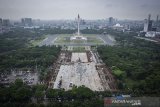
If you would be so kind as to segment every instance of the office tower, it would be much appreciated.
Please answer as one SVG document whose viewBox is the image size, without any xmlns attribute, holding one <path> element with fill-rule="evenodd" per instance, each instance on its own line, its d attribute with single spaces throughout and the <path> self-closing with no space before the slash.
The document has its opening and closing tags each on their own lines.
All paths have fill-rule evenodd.
<svg viewBox="0 0 160 107">
<path fill-rule="evenodd" d="M 24 27 L 25 23 L 24 18 L 21 19 L 21 23 Z"/>
<path fill-rule="evenodd" d="M 148 21 L 151 20 L 151 14 L 149 14 L 148 17 Z"/>
<path fill-rule="evenodd" d="M 0 26 L 2 26 L 2 18 L 0 18 Z"/>
<path fill-rule="evenodd" d="M 130 30 L 130 25 L 126 24 L 124 26 L 125 31 L 126 30 Z"/>
<path fill-rule="evenodd" d="M 159 19 L 159 15 L 157 15 L 156 21 L 158 24 Z"/>
<path fill-rule="evenodd" d="M 154 21 L 150 20 L 148 23 L 148 31 L 152 31 L 152 22 Z"/>
<path fill-rule="evenodd" d="M 32 26 L 33 25 L 32 20 L 32 18 L 22 18 L 21 21 L 22 25 L 25 26 Z"/>
<path fill-rule="evenodd" d="M 113 17 L 109 17 L 109 26 L 113 26 L 114 22 L 114 21 Z"/>
<path fill-rule="evenodd" d="M 148 20 L 146 18 L 144 21 L 144 32 L 148 32 Z"/>
<path fill-rule="evenodd" d="M 152 24 L 151 15 L 149 13 L 148 19 L 145 19 L 144 24 L 144 32 L 152 31 Z"/>
<path fill-rule="evenodd" d="M 3 19 L 2 21 L 2 25 L 8 27 L 6 26 L 10 26 L 10 20 L 8 19 Z"/>
</svg>

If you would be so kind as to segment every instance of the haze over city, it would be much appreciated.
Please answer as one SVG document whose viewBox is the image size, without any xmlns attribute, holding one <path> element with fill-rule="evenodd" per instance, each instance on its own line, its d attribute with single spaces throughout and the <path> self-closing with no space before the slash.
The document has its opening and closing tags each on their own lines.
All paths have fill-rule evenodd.
<svg viewBox="0 0 160 107">
<path fill-rule="evenodd" d="M 0 107 L 134 107 L 160 107 L 160 24 L 160 0 L 0 0 Z"/>
<path fill-rule="evenodd" d="M 58 19 L 74 19 L 75 17 L 78 13 L 85 19 L 105 19 L 111 16 L 120 19 L 127 19 L 142 20 L 147 17 L 148 13 L 152 14 L 153 19 L 158 14 L 160 14 L 160 0 L 0 0 L 0 17 L 4 18 L 13 19 L 15 20 L 20 19 L 23 17 L 31 17 L 35 19 L 43 19 L 47 20 Z"/>
</svg>

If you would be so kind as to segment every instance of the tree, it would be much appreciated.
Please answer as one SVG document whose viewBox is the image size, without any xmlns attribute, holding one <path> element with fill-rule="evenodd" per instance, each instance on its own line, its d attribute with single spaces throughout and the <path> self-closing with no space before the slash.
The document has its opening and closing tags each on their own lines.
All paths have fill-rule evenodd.
<svg viewBox="0 0 160 107">
<path fill-rule="evenodd" d="M 45 93 L 44 95 L 44 91 L 36 90 L 35 93 L 35 98 L 37 98 L 37 100 L 43 100 Z"/>
<path fill-rule="evenodd" d="M 32 95 L 31 90 L 28 88 L 24 86 L 23 86 L 19 88 L 18 89 L 15 93 L 12 94 L 15 101 L 21 102 L 20 101 L 26 102 L 24 101 L 29 101 Z"/>
<path fill-rule="evenodd" d="M 78 87 L 73 87 L 72 91 L 73 95 L 74 93 L 76 97 L 78 99 L 84 100 L 85 99 L 91 99 L 94 95 L 93 91 L 88 88 L 84 86 L 79 86 L 81 87 L 76 88 Z"/>
</svg>

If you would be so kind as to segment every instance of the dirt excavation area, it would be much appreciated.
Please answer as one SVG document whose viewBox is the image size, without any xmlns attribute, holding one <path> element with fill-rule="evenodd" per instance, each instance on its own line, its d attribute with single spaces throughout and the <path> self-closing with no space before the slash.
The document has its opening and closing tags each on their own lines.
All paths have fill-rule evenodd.
<svg viewBox="0 0 160 107">
<path fill-rule="evenodd" d="M 115 79 L 111 79 L 109 80 L 113 80 L 110 82 L 107 80 L 106 81 L 106 76 L 107 76 L 104 71 L 103 66 L 102 69 L 97 68 L 97 64 L 101 64 L 99 63 L 97 63 L 95 53 L 94 53 L 91 51 L 86 52 L 82 52 L 78 53 L 79 52 L 72 52 L 69 56 L 67 51 L 62 53 L 61 54 L 61 64 L 59 70 L 59 71 L 53 85 L 53 88 L 57 89 L 59 88 L 63 88 L 66 90 L 67 90 L 71 89 L 74 85 L 76 86 L 80 86 L 84 85 L 94 91 L 101 91 L 108 90 L 112 90 L 112 88 L 116 88 L 114 86 L 110 88 L 110 83 L 112 84 L 112 82 Z M 112 75 L 109 75 L 111 76 L 107 78 L 112 78 Z M 111 74 L 108 72 L 107 72 L 107 73 Z M 65 55 L 66 54 L 68 55 Z M 65 60 L 66 59 L 68 60 Z"/>
</svg>

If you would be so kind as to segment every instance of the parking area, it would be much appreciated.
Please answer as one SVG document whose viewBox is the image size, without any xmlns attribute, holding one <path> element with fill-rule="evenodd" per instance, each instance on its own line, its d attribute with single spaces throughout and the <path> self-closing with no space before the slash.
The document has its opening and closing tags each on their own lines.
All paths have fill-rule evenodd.
<svg viewBox="0 0 160 107">
<path fill-rule="evenodd" d="M 12 83 L 17 79 L 22 79 L 24 83 L 26 83 L 28 85 L 36 85 L 38 82 L 38 74 L 34 72 L 28 71 L 13 71 L 9 74 L 1 74 L 0 77 L 1 77 L 0 80 L 0 84 L 5 85 L 10 85 L 8 84 Z"/>
</svg>

